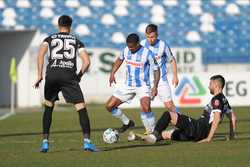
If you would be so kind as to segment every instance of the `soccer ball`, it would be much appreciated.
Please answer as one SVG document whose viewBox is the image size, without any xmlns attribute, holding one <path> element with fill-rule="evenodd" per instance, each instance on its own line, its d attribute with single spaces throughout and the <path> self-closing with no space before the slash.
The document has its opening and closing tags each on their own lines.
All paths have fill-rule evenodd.
<svg viewBox="0 0 250 167">
<path fill-rule="evenodd" d="M 103 134 L 103 141 L 106 143 L 111 144 L 117 142 L 119 138 L 118 131 L 116 130 L 111 129 L 113 128 L 109 128 L 105 130 Z"/>
</svg>

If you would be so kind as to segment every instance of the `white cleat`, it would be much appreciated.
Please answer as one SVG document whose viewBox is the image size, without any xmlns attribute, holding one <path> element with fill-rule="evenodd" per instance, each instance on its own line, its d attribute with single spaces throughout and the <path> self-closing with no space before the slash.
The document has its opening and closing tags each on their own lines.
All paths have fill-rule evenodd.
<svg viewBox="0 0 250 167">
<path fill-rule="evenodd" d="M 155 135 L 151 134 L 147 135 L 144 137 L 144 139 L 145 141 L 149 143 L 156 143 L 157 139 Z"/>
<path fill-rule="evenodd" d="M 135 141 L 136 140 L 136 136 L 134 132 L 132 131 L 130 131 L 127 138 L 129 142 L 130 141 Z"/>
</svg>

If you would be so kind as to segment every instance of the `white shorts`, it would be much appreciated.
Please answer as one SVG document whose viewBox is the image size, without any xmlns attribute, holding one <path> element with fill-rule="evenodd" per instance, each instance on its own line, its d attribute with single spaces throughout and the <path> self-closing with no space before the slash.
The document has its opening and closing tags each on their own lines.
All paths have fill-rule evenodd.
<svg viewBox="0 0 250 167">
<path fill-rule="evenodd" d="M 166 81 L 163 82 L 163 81 L 159 83 L 158 88 L 158 95 L 157 95 L 161 101 L 162 102 L 167 102 L 172 101 L 171 89 L 168 82 Z"/>
<path fill-rule="evenodd" d="M 131 100 L 137 95 L 139 98 L 140 99 L 144 97 L 150 97 L 151 95 L 151 90 L 149 86 L 133 87 L 128 86 L 124 85 L 113 93 L 113 96 L 119 99 L 123 102 L 126 102 Z"/>
</svg>

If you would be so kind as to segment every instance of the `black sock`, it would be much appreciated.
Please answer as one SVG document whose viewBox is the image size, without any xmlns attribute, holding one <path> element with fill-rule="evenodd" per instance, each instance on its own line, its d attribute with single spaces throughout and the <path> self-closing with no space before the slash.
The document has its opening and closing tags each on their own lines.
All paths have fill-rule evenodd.
<svg viewBox="0 0 250 167">
<path fill-rule="evenodd" d="M 163 130 L 164 130 L 166 129 L 168 125 L 171 120 L 171 117 L 169 112 L 167 111 L 163 113 L 161 117 L 157 122 L 154 130 L 154 133 L 158 139 L 159 141 L 162 137 L 161 134 Z"/>
<path fill-rule="evenodd" d="M 53 106 L 51 107 L 45 105 L 45 107 L 43 115 L 43 132 L 44 138 L 48 139 L 50 128 L 52 120 L 52 116 L 53 108 L 54 108 Z"/>
<path fill-rule="evenodd" d="M 90 139 L 90 124 L 88 115 L 87 110 L 88 109 L 85 108 L 78 110 L 79 115 L 79 119 L 80 123 L 84 136 L 85 140 L 86 138 L 89 139 Z"/>
</svg>

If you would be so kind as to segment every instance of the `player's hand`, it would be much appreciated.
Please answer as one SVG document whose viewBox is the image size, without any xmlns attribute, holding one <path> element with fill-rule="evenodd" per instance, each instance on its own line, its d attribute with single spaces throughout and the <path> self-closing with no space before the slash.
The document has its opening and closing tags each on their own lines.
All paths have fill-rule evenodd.
<svg viewBox="0 0 250 167">
<path fill-rule="evenodd" d="M 177 87 L 179 82 L 179 80 L 177 76 L 174 76 L 172 82 L 172 84 L 175 86 L 173 87 Z"/>
<path fill-rule="evenodd" d="M 114 74 L 111 74 L 109 80 L 110 88 L 113 82 L 114 83 L 116 84 L 116 80 Z"/>
<path fill-rule="evenodd" d="M 83 75 L 83 73 L 80 69 L 80 71 L 77 75 L 77 79 L 79 83 L 80 82 Z"/>
<path fill-rule="evenodd" d="M 154 86 L 151 90 L 151 99 L 152 101 L 155 97 L 156 95 L 157 97 L 158 92 L 157 88 Z"/>
<path fill-rule="evenodd" d="M 207 138 L 204 139 L 197 142 L 200 144 L 201 143 L 209 143 L 211 140 Z"/>
<path fill-rule="evenodd" d="M 38 78 L 35 83 L 34 86 L 35 89 L 38 89 L 41 81 L 42 81 L 43 78 L 41 76 L 39 77 Z"/>
</svg>

